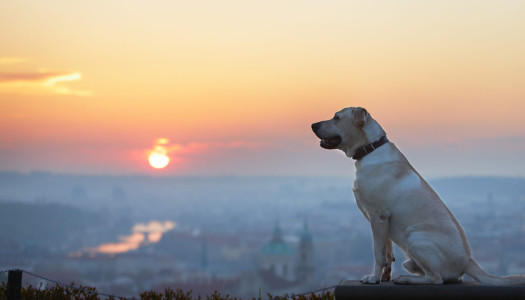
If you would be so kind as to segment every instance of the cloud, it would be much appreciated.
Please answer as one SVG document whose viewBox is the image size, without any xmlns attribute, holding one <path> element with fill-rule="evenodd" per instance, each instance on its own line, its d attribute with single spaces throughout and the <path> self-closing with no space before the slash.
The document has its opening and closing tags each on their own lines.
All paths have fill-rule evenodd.
<svg viewBox="0 0 525 300">
<path fill-rule="evenodd" d="M 41 72 L 37 73 L 0 73 L 0 83 L 24 82 L 38 82 L 50 80 L 50 79 L 64 75 L 63 73 L 55 72 Z"/>
<path fill-rule="evenodd" d="M 65 72 L 47 71 L 43 70 L 43 71 L 28 73 L 0 73 L 0 93 L 21 94 L 54 94 L 71 95 L 83 97 L 87 97 L 92 95 L 91 91 L 85 90 L 79 90 L 71 88 L 66 85 L 69 82 L 81 80 L 82 76 L 79 72 Z"/>
<path fill-rule="evenodd" d="M 261 157 L 264 153 L 275 150 L 276 146 L 274 143 L 266 141 L 247 141 L 239 140 L 221 141 L 199 142 L 173 143 L 167 138 L 154 139 L 154 144 L 152 148 L 143 150 L 151 165 L 156 170 L 155 164 L 151 157 L 155 155 L 164 156 L 169 160 L 170 167 L 165 168 L 169 174 L 173 172 L 180 174 L 195 174 L 196 171 L 204 171 L 206 174 L 214 166 L 223 170 L 227 168 L 227 172 L 232 171 L 231 167 L 240 161 L 251 161 L 244 166 L 246 167 L 257 159 L 250 160 L 250 158 Z"/>
<path fill-rule="evenodd" d="M 184 144 L 174 144 L 167 147 L 168 151 L 178 154 L 197 154 L 210 151 L 224 149 L 247 149 L 254 150 L 259 149 L 267 145 L 267 142 L 255 141 L 230 141 L 228 142 L 194 142 L 183 145 Z"/>
<path fill-rule="evenodd" d="M 159 138 L 155 140 L 155 144 L 152 149 L 145 150 L 148 154 L 148 155 L 154 152 L 158 152 L 164 155 L 169 155 L 173 154 L 178 155 L 193 155 L 212 152 L 212 151 L 223 150 L 241 149 L 256 150 L 268 145 L 268 142 L 254 141 L 243 141 L 213 142 L 192 142 L 184 144 L 176 143 L 170 143 L 169 138 Z"/>
<path fill-rule="evenodd" d="M 160 145 L 165 145 L 169 144 L 169 139 L 167 138 L 160 138 L 156 140 L 156 143 Z"/>
</svg>

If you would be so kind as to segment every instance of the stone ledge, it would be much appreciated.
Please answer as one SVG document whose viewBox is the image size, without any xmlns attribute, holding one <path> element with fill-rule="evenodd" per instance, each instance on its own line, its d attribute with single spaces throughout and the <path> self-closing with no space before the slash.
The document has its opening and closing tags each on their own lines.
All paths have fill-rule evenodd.
<svg viewBox="0 0 525 300">
<path fill-rule="evenodd" d="M 481 285 L 475 282 L 464 282 L 457 284 L 433 285 L 396 285 L 391 282 L 386 282 L 376 285 L 361 284 L 358 280 L 353 281 L 344 281 L 335 288 L 335 300 L 364 299 L 445 299 L 449 300 L 454 299 L 525 299 L 525 286 L 495 286 Z"/>
</svg>

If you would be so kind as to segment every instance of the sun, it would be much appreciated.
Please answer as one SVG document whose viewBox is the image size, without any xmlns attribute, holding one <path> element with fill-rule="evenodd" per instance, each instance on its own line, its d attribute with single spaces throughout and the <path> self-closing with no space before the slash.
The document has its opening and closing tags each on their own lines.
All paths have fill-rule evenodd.
<svg viewBox="0 0 525 300">
<path fill-rule="evenodd" d="M 168 165 L 170 160 L 166 153 L 166 150 L 162 147 L 157 147 L 153 150 L 149 156 L 149 162 L 152 167 L 156 169 L 160 169 L 164 168 Z"/>
<path fill-rule="evenodd" d="M 170 159 L 167 152 L 171 151 L 169 145 L 169 139 L 165 138 L 156 139 L 153 149 L 148 151 L 148 157 L 149 163 L 153 168 L 158 169 L 162 169 L 166 167 L 169 163 Z"/>
</svg>

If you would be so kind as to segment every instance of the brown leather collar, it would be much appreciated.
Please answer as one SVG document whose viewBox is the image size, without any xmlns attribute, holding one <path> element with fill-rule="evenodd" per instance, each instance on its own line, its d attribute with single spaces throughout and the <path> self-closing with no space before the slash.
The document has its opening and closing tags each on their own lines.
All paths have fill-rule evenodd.
<svg viewBox="0 0 525 300">
<path fill-rule="evenodd" d="M 351 157 L 355 160 L 359 160 L 368 154 L 369 154 L 381 146 L 389 142 L 388 138 L 386 136 L 382 136 L 379 140 L 370 144 L 364 146 L 358 149 L 354 155 Z"/>
</svg>

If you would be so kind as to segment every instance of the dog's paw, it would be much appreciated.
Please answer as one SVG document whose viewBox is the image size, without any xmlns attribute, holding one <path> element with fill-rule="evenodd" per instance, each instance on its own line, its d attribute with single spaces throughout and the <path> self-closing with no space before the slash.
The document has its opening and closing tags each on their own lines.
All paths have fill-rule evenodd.
<svg viewBox="0 0 525 300">
<path fill-rule="evenodd" d="M 392 282 L 395 284 L 404 285 L 409 284 L 409 278 L 412 276 L 400 275 L 392 279 Z"/>
<path fill-rule="evenodd" d="M 380 282 L 380 278 L 379 276 L 371 275 L 365 275 L 360 281 L 361 283 L 366 284 L 379 284 Z"/>
</svg>

